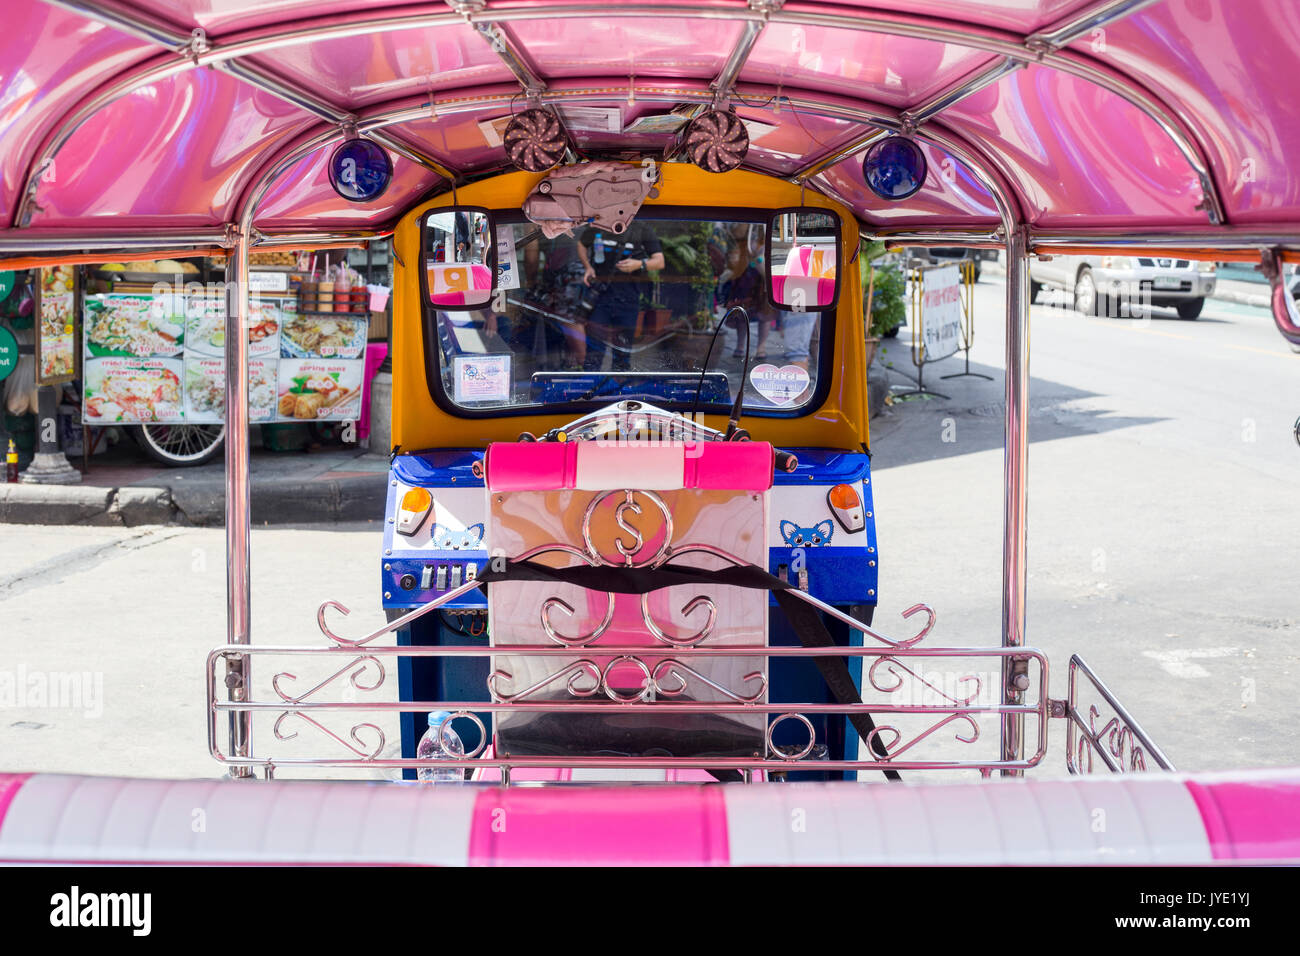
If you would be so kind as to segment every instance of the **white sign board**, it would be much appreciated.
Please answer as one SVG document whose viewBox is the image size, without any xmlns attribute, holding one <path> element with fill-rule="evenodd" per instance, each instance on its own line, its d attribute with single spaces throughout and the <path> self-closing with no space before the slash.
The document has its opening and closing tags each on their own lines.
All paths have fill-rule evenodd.
<svg viewBox="0 0 1300 956">
<path fill-rule="evenodd" d="M 959 265 L 950 265 L 924 271 L 921 313 L 921 321 L 925 361 L 935 361 L 953 355 L 960 347 L 962 312 L 962 280 Z"/>
<path fill-rule="evenodd" d="M 514 232 L 510 226 L 505 226 L 497 235 L 497 274 L 496 289 L 515 289 L 520 287 Z"/>
</svg>

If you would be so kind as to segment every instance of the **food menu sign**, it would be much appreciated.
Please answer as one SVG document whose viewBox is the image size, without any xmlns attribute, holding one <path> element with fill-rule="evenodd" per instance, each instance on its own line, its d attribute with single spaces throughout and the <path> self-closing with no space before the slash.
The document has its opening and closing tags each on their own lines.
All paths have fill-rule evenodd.
<svg viewBox="0 0 1300 956">
<path fill-rule="evenodd" d="M 146 422 L 216 423 L 225 420 L 225 381 L 226 310 L 224 297 L 168 294 L 151 295 L 107 294 L 87 297 L 84 312 L 84 418 L 87 424 Z M 363 313 L 299 314 L 294 296 L 261 295 L 251 298 L 248 333 L 250 421 L 260 422 L 356 419 L 359 415 L 368 317 Z"/>
<path fill-rule="evenodd" d="M 75 310 L 76 283 L 75 270 L 72 266 L 62 265 L 39 270 L 36 310 L 39 318 L 36 340 L 37 385 L 55 385 L 72 381 L 76 376 L 75 359 L 76 355 Z"/>
</svg>

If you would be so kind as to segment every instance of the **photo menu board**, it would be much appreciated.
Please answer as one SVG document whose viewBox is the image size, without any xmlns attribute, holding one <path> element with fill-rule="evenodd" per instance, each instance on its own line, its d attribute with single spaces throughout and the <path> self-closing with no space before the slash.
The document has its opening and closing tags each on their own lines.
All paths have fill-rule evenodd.
<svg viewBox="0 0 1300 956">
<path fill-rule="evenodd" d="M 86 297 L 83 328 L 84 380 L 84 419 L 87 424 L 142 423 L 215 423 L 225 418 L 225 374 L 226 310 L 224 296 L 108 293 Z M 298 313 L 296 297 L 261 294 L 250 299 L 249 335 L 249 417 L 252 422 L 341 421 L 359 418 L 368 320 L 367 313 Z"/>
<path fill-rule="evenodd" d="M 38 270 L 39 278 L 36 288 L 39 320 L 36 347 L 37 385 L 54 385 L 72 381 L 76 375 L 75 361 L 76 341 L 74 320 L 76 288 L 76 272 L 73 266 L 61 265 Z"/>
</svg>

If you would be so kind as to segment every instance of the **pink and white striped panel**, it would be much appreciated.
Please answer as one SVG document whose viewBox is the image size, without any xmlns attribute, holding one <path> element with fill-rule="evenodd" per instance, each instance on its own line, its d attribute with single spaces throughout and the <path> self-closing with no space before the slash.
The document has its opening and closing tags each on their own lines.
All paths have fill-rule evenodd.
<svg viewBox="0 0 1300 956">
<path fill-rule="evenodd" d="M 1165 775 L 976 783 L 958 785 L 804 784 L 519 787 L 290 782 L 174 781 L 35 775 L 0 775 L 0 862 L 378 863 L 430 865 L 591 864 L 663 865 L 894 864 L 1190 864 L 1254 860 L 1300 862 L 1300 770 L 1189 777 Z"/>
<path fill-rule="evenodd" d="M 591 442 L 493 443 L 486 453 L 486 483 L 489 491 L 606 490 L 632 486 L 656 490 L 671 490 L 685 488 L 750 491 L 766 491 L 773 483 L 773 446 L 764 442 L 625 442 L 611 443 Z"/>
</svg>

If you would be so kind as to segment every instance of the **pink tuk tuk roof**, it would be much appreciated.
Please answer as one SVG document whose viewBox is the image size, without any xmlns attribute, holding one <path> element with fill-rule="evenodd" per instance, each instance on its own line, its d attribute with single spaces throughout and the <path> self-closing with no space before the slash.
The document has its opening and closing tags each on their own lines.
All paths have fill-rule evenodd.
<svg viewBox="0 0 1300 956">
<path fill-rule="evenodd" d="M 504 0 L 437 2 L 290 0 L 36 0 L 8 5 L 0 46 L 0 249 L 58 248 L 86 235 L 217 236 L 255 201 L 255 227 L 267 234 L 382 230 L 418 200 L 458 178 L 510 167 L 481 124 L 524 108 L 530 93 L 570 111 L 584 106 L 616 109 L 617 130 L 573 130 L 582 152 L 629 147 L 653 155 L 670 143 L 666 134 L 623 133 L 636 118 L 720 98 L 756 125 L 746 167 L 800 181 L 847 202 L 870 228 L 926 236 L 951 229 L 990 234 L 1005 223 L 1025 224 L 1035 236 L 1180 235 L 1215 241 L 1251 236 L 1276 245 L 1300 245 L 1300 134 L 1300 0 L 947 0 L 808 2 L 765 0 L 609 3 Z M 865 189 L 860 158 L 870 136 L 897 130 L 914 133 L 930 157 L 928 183 L 911 201 L 890 205 Z M 392 151 L 394 181 L 380 201 L 356 205 L 336 197 L 325 176 L 325 159 L 351 123 Z"/>
</svg>

